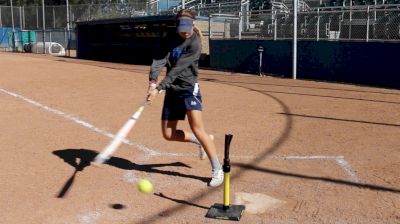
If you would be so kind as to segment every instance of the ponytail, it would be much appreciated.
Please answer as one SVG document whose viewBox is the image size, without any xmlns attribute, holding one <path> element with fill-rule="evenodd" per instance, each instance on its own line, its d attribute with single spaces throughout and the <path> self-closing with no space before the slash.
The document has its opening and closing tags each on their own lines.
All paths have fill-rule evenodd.
<svg viewBox="0 0 400 224">
<path fill-rule="evenodd" d="M 175 18 L 178 19 L 181 17 L 188 17 L 194 20 L 195 20 L 196 15 L 195 14 L 192 10 L 188 9 L 182 9 L 176 14 Z"/>
<path fill-rule="evenodd" d="M 193 29 L 193 31 L 197 34 L 201 41 L 203 39 L 203 35 L 200 29 L 196 26 L 194 26 Z"/>
</svg>

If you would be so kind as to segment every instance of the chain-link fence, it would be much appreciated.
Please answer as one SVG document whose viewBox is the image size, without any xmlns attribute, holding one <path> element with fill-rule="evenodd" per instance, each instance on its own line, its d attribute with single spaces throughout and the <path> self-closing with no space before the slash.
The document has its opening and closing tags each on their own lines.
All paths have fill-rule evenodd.
<svg viewBox="0 0 400 224">
<path fill-rule="evenodd" d="M 60 6 L 43 6 L 15 7 L 14 6 L 12 12 L 10 6 L 0 6 L 0 27 L 13 27 L 13 25 L 22 29 L 54 29 L 67 27 L 67 5 L 62 5 Z M 146 5 L 145 1 L 140 3 L 134 4 L 127 3 L 125 4 L 101 4 L 93 5 L 89 4 L 83 5 L 70 5 L 69 8 L 70 21 L 72 26 L 77 22 L 82 21 L 87 21 L 101 19 L 123 18 L 147 15 L 146 10 Z M 43 8 L 44 10 L 44 18 L 43 15 Z M 43 17 L 44 19 L 44 25 L 43 22 Z"/>
<path fill-rule="evenodd" d="M 157 5 L 149 1 L 143 1 L 135 4 L 128 3 L 124 4 L 70 5 L 68 11 L 66 6 L 40 6 L 18 7 L 0 6 L 0 27 L 3 31 L 0 35 L 0 47 L 4 49 L 23 49 L 23 44 L 18 43 L 18 30 L 24 30 L 36 31 L 36 42 L 51 41 L 60 43 L 65 48 L 73 48 L 75 44 L 74 26 L 76 22 L 103 19 L 122 18 L 172 13 L 172 11 L 160 11 Z M 298 11 L 298 39 L 315 40 L 347 40 L 370 41 L 400 41 L 400 5 L 386 5 L 373 5 L 337 7 L 316 7 Z M 253 11 L 249 10 L 249 3 L 245 1 L 228 2 L 221 3 L 201 4 L 192 6 L 198 15 L 209 19 L 210 30 L 207 27 L 207 34 L 211 34 L 209 38 L 218 39 L 269 39 L 276 40 L 293 38 L 293 11 L 290 7 L 282 8 L 276 7 L 272 10 L 263 10 Z M 13 28 L 15 32 L 14 34 L 15 46 L 9 45 Z M 70 20 L 70 30 L 67 24 L 68 12 Z M 153 0 L 156 4 L 158 0 Z"/>
<path fill-rule="evenodd" d="M 214 3 L 204 3 L 207 1 L 201 0 L 185 0 L 185 8 L 188 9 L 194 10 L 198 16 L 208 16 L 212 14 L 239 14 L 241 11 L 243 6 L 249 5 L 249 1 L 233 0 L 221 1 L 221 0 L 217 3 L 213 2 Z M 162 10 L 160 7 L 160 0 L 149 0 L 146 9 L 148 15 L 157 15 L 174 14 L 181 9 L 182 9 L 182 5 L 177 5 L 177 6 Z"/>
<path fill-rule="evenodd" d="M 68 37 L 68 33 L 66 29 L 57 29 L 42 31 L 44 30 L 24 30 L 18 29 L 6 28 L 0 28 L 0 48 L 6 51 L 28 52 L 39 53 L 48 52 L 51 43 L 57 43 L 61 45 L 64 49 L 76 49 L 76 40 L 75 32 L 71 31 L 70 37 Z M 47 47 L 42 44 L 47 42 Z"/>
<path fill-rule="evenodd" d="M 400 5 L 384 5 L 382 6 L 332 7 L 317 8 L 310 11 L 302 12 L 298 12 L 298 21 L 297 25 L 298 33 L 298 39 L 319 40 L 335 40 L 382 41 L 400 41 Z M 293 11 L 287 13 L 274 10 L 265 10 L 263 11 L 253 11 L 250 16 L 249 29 L 245 30 L 242 35 L 246 38 L 267 39 L 286 39 L 293 38 Z"/>
<path fill-rule="evenodd" d="M 211 14 L 209 18 L 209 34 L 208 34 L 210 39 L 241 39 L 241 29 L 242 31 L 240 17 L 236 16 L 237 15 L 221 14 Z"/>
<path fill-rule="evenodd" d="M 42 42 L 56 42 L 60 44 L 65 48 L 71 49 L 75 49 L 75 31 L 74 27 L 76 22 L 103 19 L 123 18 L 141 16 L 146 16 L 146 1 L 134 4 L 130 3 L 118 4 L 103 4 L 93 5 L 89 4 L 83 5 L 70 5 L 68 11 L 66 5 L 56 6 L 38 6 L 20 7 L 0 6 L 0 28 L 2 31 L 0 38 L 0 48 L 5 50 L 24 51 L 24 45 L 27 45 L 22 40 L 22 30 L 35 32 L 35 41 L 30 44 L 42 43 L 44 49 L 46 45 Z M 70 28 L 68 31 L 68 14 L 69 13 Z"/>
</svg>

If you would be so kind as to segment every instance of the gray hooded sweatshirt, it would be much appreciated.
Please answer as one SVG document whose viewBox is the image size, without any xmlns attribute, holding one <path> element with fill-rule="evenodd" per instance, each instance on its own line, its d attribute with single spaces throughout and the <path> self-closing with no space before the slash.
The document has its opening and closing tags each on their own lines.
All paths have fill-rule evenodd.
<svg viewBox="0 0 400 224">
<path fill-rule="evenodd" d="M 177 34 L 172 36 L 166 37 L 161 44 L 158 54 L 153 60 L 148 80 L 153 81 L 157 79 L 163 67 L 167 65 L 167 76 L 161 81 L 157 87 L 158 90 L 166 90 L 171 93 L 177 93 L 192 89 L 197 82 L 198 72 L 198 64 L 201 53 L 201 39 L 195 32 L 189 39 L 184 39 Z"/>
</svg>

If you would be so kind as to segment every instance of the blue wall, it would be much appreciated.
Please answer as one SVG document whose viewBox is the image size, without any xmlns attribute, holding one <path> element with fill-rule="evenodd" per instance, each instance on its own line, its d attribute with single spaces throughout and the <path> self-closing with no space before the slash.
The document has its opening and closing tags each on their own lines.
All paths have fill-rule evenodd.
<svg viewBox="0 0 400 224">
<path fill-rule="evenodd" d="M 0 28 L 0 47 L 6 48 L 4 47 L 9 47 L 9 43 L 8 32 L 12 32 L 12 28 L 7 28 L 4 27 Z"/>
<path fill-rule="evenodd" d="M 2 48 L 6 48 L 11 47 L 10 42 L 11 44 L 11 41 L 9 37 L 11 34 L 13 30 L 12 28 L 5 27 L 1 27 L 0 30 L 0 47 Z M 15 37 L 16 45 L 20 44 L 21 40 L 21 29 L 19 28 L 15 28 L 14 30 L 15 32 Z"/>
<path fill-rule="evenodd" d="M 360 42 L 324 41 L 298 41 L 298 63 L 297 78 L 302 79 L 309 79 L 331 81 L 394 88 L 400 88 L 400 43 Z M 263 59 L 263 65 L 262 69 L 263 73 L 280 75 L 287 77 L 292 77 L 292 41 L 285 40 L 279 41 L 243 40 L 210 40 L 210 66 L 217 69 L 258 74 L 259 66 L 259 53 L 257 50 L 258 46 L 264 46 Z"/>
</svg>

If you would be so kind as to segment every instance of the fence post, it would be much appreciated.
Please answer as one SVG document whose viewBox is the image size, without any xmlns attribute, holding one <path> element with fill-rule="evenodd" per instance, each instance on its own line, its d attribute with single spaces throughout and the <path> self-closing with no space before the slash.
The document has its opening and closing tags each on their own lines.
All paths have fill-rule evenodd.
<svg viewBox="0 0 400 224">
<path fill-rule="evenodd" d="M 55 9 L 53 5 L 53 11 L 52 9 L 53 13 L 53 28 L 55 29 L 56 28 L 56 24 L 55 13 Z"/>
<path fill-rule="evenodd" d="M 293 68 L 292 66 L 293 72 L 293 79 L 297 79 L 297 18 L 298 4 L 298 0 L 293 0 L 294 3 L 293 6 L 294 19 L 293 24 Z"/>
<path fill-rule="evenodd" d="M 68 44 L 67 33 L 67 32 L 66 28 L 64 28 L 64 43 L 67 49 Z"/>
<path fill-rule="evenodd" d="M 317 13 L 317 41 L 319 41 L 320 27 L 320 8 L 318 8 Z"/>
<path fill-rule="evenodd" d="M 91 4 L 88 4 L 88 20 L 86 21 L 91 21 Z M 132 17 L 131 15 L 130 17 Z"/>
<path fill-rule="evenodd" d="M 22 6 L 23 20 L 23 24 L 24 30 L 26 26 L 25 15 L 25 8 L 26 7 Z"/>
<path fill-rule="evenodd" d="M 241 40 L 241 35 L 243 28 L 243 16 L 241 12 L 239 12 L 239 32 L 238 39 Z"/>
<path fill-rule="evenodd" d="M 36 5 L 36 11 L 37 25 L 37 29 L 39 29 L 39 12 L 38 5 Z"/>
<path fill-rule="evenodd" d="M 350 12 L 349 19 L 349 39 L 351 39 L 351 34 L 352 20 L 352 0 L 350 0 L 350 10 L 349 14 Z"/>
<path fill-rule="evenodd" d="M 67 3 L 66 7 L 67 11 L 67 36 L 68 34 L 67 46 L 68 58 L 70 55 L 70 41 L 71 37 L 70 30 L 70 13 L 69 4 L 69 0 L 67 0 L 66 3 Z"/>
<path fill-rule="evenodd" d="M 42 10 L 43 26 L 43 54 L 45 54 L 45 9 L 44 0 L 42 0 Z"/>
<path fill-rule="evenodd" d="M 11 5 L 10 7 L 12 20 L 12 51 L 15 51 L 15 30 L 14 21 L 13 12 L 13 8 L 12 1 L 10 1 Z"/>
<path fill-rule="evenodd" d="M 250 10 L 250 4 L 248 1 L 246 4 L 246 30 L 249 30 L 250 16 L 250 12 L 249 14 Z"/>
<path fill-rule="evenodd" d="M 272 11 L 274 18 L 274 40 L 278 39 L 277 38 L 277 15 L 276 10 L 274 10 Z"/>
<path fill-rule="evenodd" d="M 197 8 L 198 16 L 201 16 L 200 11 L 201 5 L 198 5 Z"/>
<path fill-rule="evenodd" d="M 209 15 L 209 21 L 208 25 L 209 35 L 209 40 L 211 40 L 212 36 L 211 25 L 211 21 L 212 15 Z"/>
<path fill-rule="evenodd" d="M 3 27 L 2 22 L 1 14 L 2 8 L 2 6 L 0 6 L 0 26 Z"/>
<path fill-rule="evenodd" d="M 23 29 L 22 18 L 22 8 L 20 5 L 19 10 L 20 24 L 20 29 L 22 30 Z"/>
<path fill-rule="evenodd" d="M 367 10 L 367 27 L 366 31 L 367 29 L 366 36 L 366 42 L 370 41 L 369 40 L 369 25 L 370 21 L 368 20 L 370 20 L 369 13 L 370 10 L 368 9 L 370 9 L 368 5 Z"/>
</svg>

